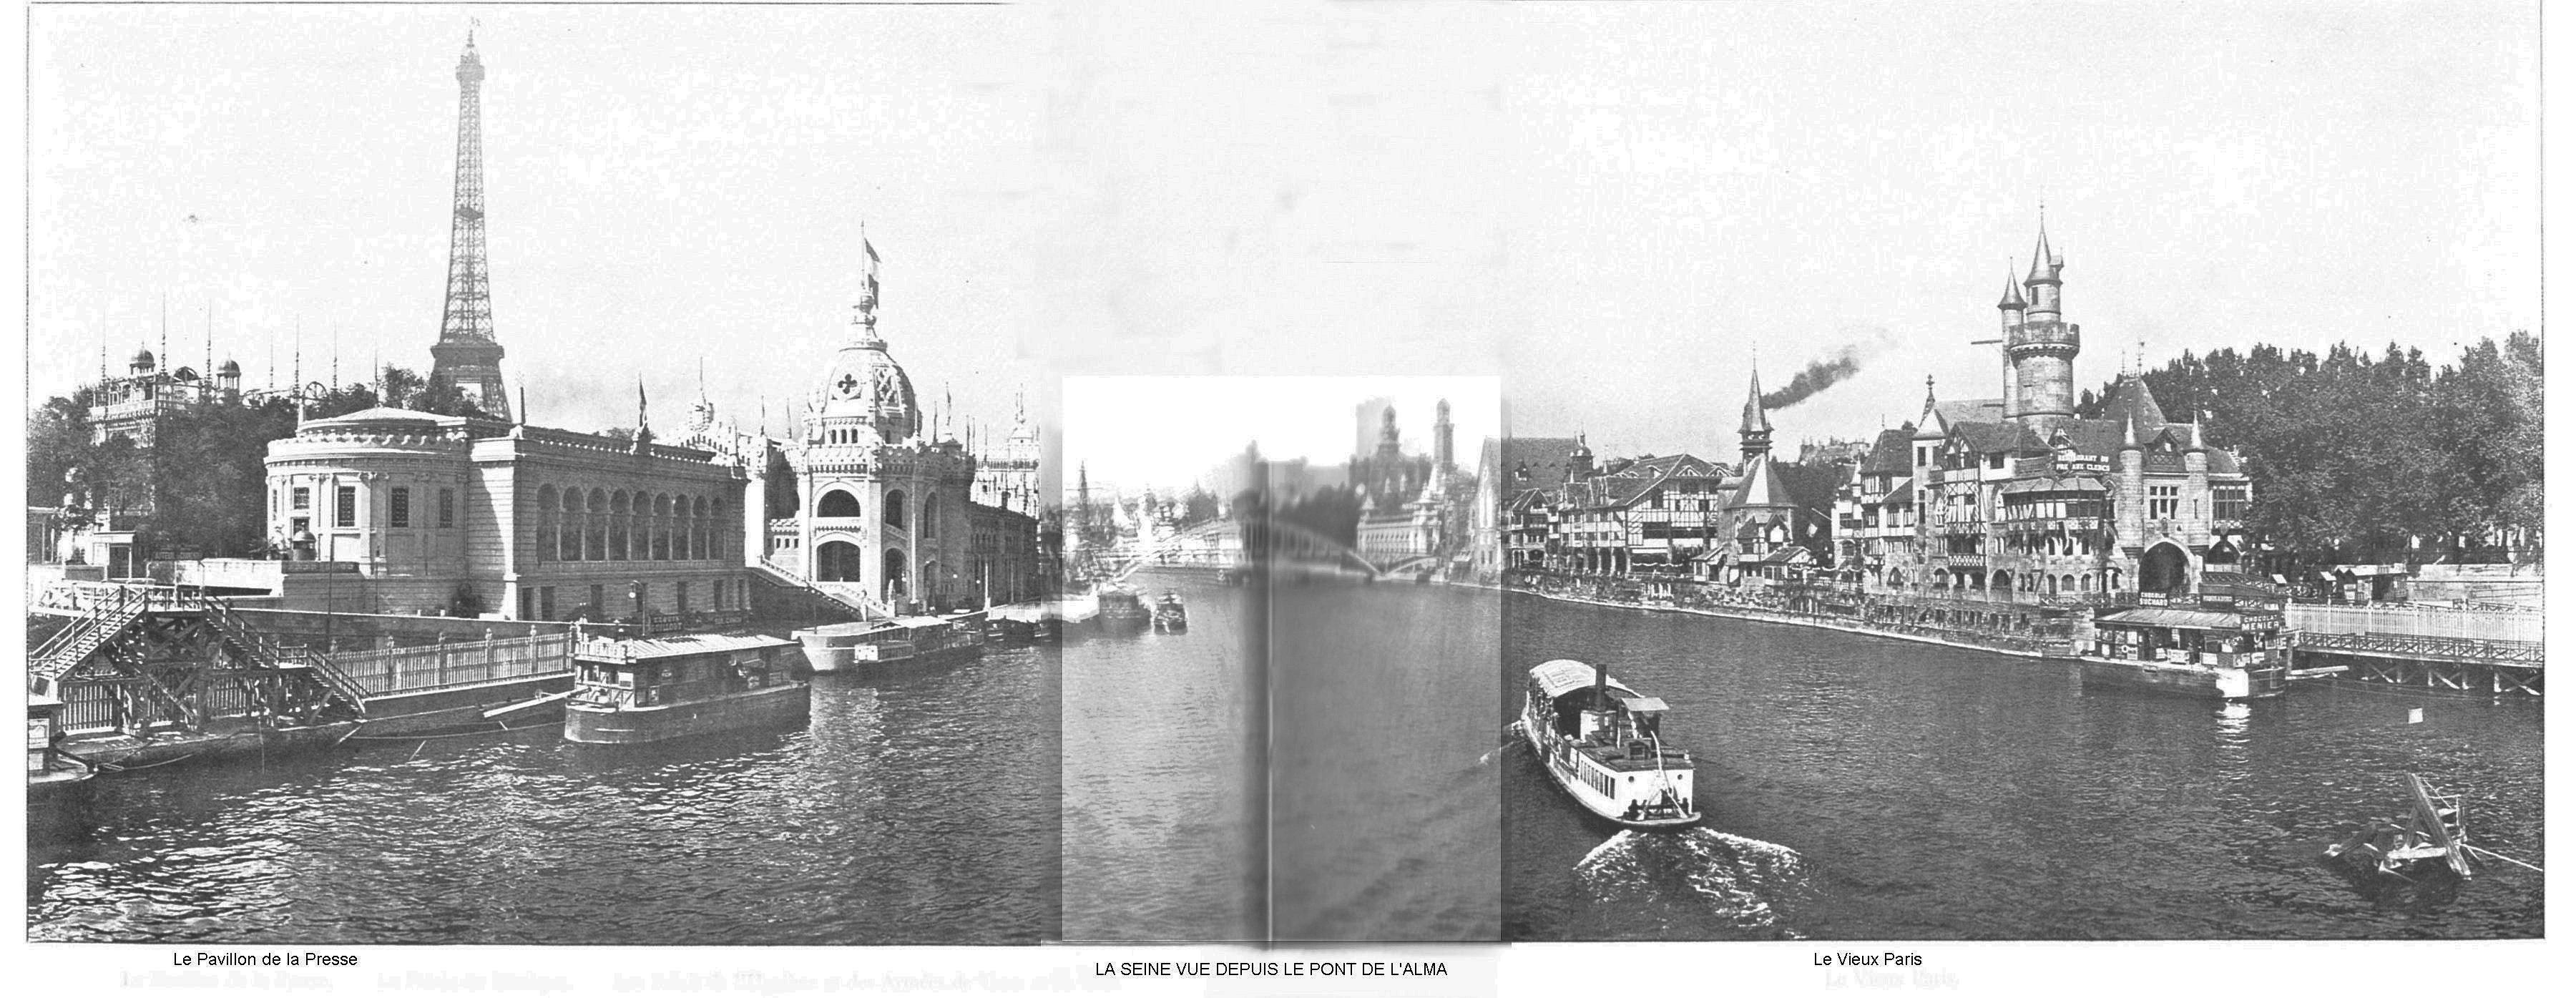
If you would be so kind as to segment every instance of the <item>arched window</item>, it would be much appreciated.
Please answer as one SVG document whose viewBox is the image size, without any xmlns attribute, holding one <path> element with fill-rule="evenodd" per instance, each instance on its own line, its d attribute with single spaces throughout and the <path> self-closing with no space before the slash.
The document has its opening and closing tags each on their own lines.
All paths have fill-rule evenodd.
<svg viewBox="0 0 2576 998">
<path fill-rule="evenodd" d="M 940 523 L 938 494 L 933 492 L 925 495 L 922 501 L 919 522 L 919 534 L 925 542 L 936 537 Z"/>
<path fill-rule="evenodd" d="M 537 536 L 534 544 L 540 561 L 559 559 L 563 519 L 558 507 L 558 490 L 550 483 L 541 485 L 536 495 L 537 523 Z"/>
<path fill-rule="evenodd" d="M 899 489 L 886 493 L 885 503 L 884 522 L 889 526 L 901 528 L 907 526 L 906 505 L 906 494 Z"/>
<path fill-rule="evenodd" d="M 670 498 L 666 495 L 656 495 L 653 504 L 654 515 L 651 534 L 652 551 L 654 560 L 670 560 L 672 556 L 671 534 L 672 530 L 672 507 Z"/>
<path fill-rule="evenodd" d="M 708 519 L 708 503 L 704 497 L 696 497 L 691 502 L 691 515 L 693 530 L 692 541 L 690 551 L 693 558 L 703 560 L 711 557 L 708 550 L 712 532 L 712 525 Z"/>
<path fill-rule="evenodd" d="M 585 560 L 608 560 L 610 527 L 610 498 L 605 490 L 595 488 L 590 491 L 586 516 Z"/>
<path fill-rule="evenodd" d="M 627 560 L 631 553 L 632 500 L 629 493 L 621 490 L 611 494 L 610 500 L 611 522 L 609 526 L 608 549 L 608 560 Z"/>
<path fill-rule="evenodd" d="M 739 535 L 739 531 L 724 529 L 725 518 L 723 501 L 720 497 L 707 503 L 709 522 L 717 527 L 710 536 L 709 557 L 717 559 L 726 558 L 730 539 Z"/>
<path fill-rule="evenodd" d="M 851 492 L 840 488 L 832 488 L 824 492 L 817 502 L 815 515 L 819 518 L 856 517 L 863 515 L 860 503 Z"/>
</svg>

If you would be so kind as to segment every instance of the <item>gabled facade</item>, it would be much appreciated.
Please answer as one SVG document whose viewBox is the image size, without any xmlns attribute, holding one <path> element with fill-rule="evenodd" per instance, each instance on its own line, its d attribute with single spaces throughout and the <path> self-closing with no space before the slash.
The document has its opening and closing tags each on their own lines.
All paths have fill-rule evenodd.
<svg viewBox="0 0 2576 998">
<path fill-rule="evenodd" d="M 2076 418 L 2072 404 L 2073 360 L 2080 347 L 2080 327 L 2061 321 L 2062 259 L 2041 235 L 2030 277 L 2000 301 L 2008 362 L 2005 399 L 1945 403 L 1930 394 L 1909 436 L 1912 537 L 1888 525 L 1899 494 L 1891 431 L 1845 491 L 1839 516 L 1878 536 L 1852 539 L 1861 579 L 1871 590 L 2019 599 L 2129 592 L 2183 593 L 2195 590 L 2203 569 L 2235 562 L 2251 487 L 2233 451 L 2208 445 L 2200 422 L 2171 422 L 2141 377 L 2124 371 L 2098 418 Z"/>
</svg>

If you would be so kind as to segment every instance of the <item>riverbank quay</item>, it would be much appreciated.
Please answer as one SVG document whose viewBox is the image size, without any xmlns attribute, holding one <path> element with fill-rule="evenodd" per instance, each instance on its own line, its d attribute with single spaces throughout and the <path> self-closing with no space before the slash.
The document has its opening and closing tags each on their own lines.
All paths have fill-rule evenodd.
<svg viewBox="0 0 2576 998">
<path fill-rule="evenodd" d="M 2095 622 L 2143 607 L 2186 606 L 2184 599 L 2124 593 L 1990 599 L 1866 593 L 1845 584 L 1811 583 L 1746 592 L 1685 578 L 1520 573 L 1504 582 L 1453 580 L 1449 584 L 1523 592 L 1562 602 L 1789 624 L 2036 659 L 2072 661 L 2104 654 L 2104 635 Z M 2292 680 L 2407 687 L 2461 696 L 2542 695 L 2543 656 L 2537 614 L 2432 606 L 2395 605 L 2366 607 L 2287 603 L 2269 595 L 2237 593 L 2234 583 L 2218 582 L 2196 599 L 2204 609 L 2235 608 L 2275 614 L 2287 623 L 2280 652 Z"/>
<path fill-rule="evenodd" d="M 1494 588 L 1573 603 L 1795 625 L 2030 658 L 2071 659 L 2090 636 L 2093 610 L 2125 604 L 2105 597 L 2018 601 L 1868 596 L 1851 587 L 1820 585 L 1788 595 L 1725 592 L 1685 578 L 1540 576 L 1523 573 Z"/>
<path fill-rule="evenodd" d="M 752 626 L 743 610 L 655 616 L 634 624 L 589 624 L 246 609 L 196 586 L 80 582 L 49 587 L 47 598 L 30 600 L 29 696 L 49 703 L 44 738 L 52 748 L 110 774 L 147 767 L 333 748 L 345 743 L 506 730 L 559 719 L 574 677 L 573 648 L 579 632 L 611 635 Z"/>
</svg>

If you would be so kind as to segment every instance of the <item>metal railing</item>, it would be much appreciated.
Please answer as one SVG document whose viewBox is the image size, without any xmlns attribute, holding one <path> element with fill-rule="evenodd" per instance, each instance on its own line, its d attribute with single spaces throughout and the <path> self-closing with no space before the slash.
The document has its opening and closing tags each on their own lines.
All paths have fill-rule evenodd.
<svg viewBox="0 0 2576 998">
<path fill-rule="evenodd" d="M 2396 656 L 2428 660 L 2512 665 L 2540 670 L 2544 664 L 2544 648 L 2537 642 L 2440 637 L 2370 634 L 2327 633 L 2300 631 L 2291 636 L 2292 647 L 2307 651 L 2327 651 L 2366 655 Z"/>
</svg>

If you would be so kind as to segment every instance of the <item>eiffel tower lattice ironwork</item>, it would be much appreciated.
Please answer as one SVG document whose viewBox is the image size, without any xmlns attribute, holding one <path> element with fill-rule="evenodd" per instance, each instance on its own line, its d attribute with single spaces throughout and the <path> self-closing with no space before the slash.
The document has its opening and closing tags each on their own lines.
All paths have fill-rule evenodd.
<svg viewBox="0 0 2576 998">
<path fill-rule="evenodd" d="M 444 311 L 439 340 L 433 347 L 432 379 L 455 385 L 486 413 L 510 419 L 509 401 L 502 384 L 500 362 L 505 352 L 494 336 L 486 255 L 480 105 L 480 86 L 486 74 L 470 32 L 456 72 L 460 88 L 460 100 L 450 258 Z"/>
</svg>

